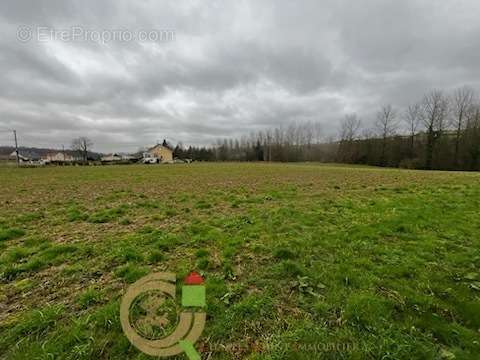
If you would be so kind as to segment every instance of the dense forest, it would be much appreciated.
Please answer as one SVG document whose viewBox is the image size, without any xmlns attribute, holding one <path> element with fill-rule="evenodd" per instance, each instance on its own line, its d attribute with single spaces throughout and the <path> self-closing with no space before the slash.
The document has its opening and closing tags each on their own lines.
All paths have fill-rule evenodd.
<svg viewBox="0 0 480 360">
<path fill-rule="evenodd" d="M 371 127 L 364 127 L 361 119 L 355 114 L 345 115 L 340 124 L 337 137 L 325 138 L 322 126 L 318 123 L 307 122 L 261 131 L 236 139 L 218 140 L 215 146 L 199 148 L 193 147 L 185 149 L 180 145 L 175 148 L 175 156 L 207 161 L 310 161 L 333 162 L 422 169 L 465 170 L 480 170 L 480 104 L 472 88 L 462 87 L 449 94 L 439 90 L 431 91 L 420 100 L 404 109 L 398 109 L 389 104 L 381 106 Z"/>
</svg>

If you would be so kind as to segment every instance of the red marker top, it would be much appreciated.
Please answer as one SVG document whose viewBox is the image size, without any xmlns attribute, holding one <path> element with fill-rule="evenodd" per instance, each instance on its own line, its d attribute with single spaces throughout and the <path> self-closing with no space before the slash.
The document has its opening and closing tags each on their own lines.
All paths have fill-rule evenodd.
<svg viewBox="0 0 480 360">
<path fill-rule="evenodd" d="M 204 280 L 202 276 L 196 272 L 194 271 L 193 271 L 185 278 L 184 283 L 186 285 L 199 285 L 203 284 Z"/>
</svg>

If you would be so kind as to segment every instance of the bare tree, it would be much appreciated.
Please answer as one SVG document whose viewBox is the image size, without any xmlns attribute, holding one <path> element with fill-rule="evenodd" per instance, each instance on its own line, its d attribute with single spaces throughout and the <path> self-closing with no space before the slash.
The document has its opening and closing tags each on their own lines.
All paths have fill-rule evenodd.
<svg viewBox="0 0 480 360">
<path fill-rule="evenodd" d="M 422 118 L 426 131 L 427 139 L 426 150 L 425 169 L 431 169 L 432 167 L 433 155 L 437 141 L 439 140 L 443 133 L 448 112 L 448 100 L 440 90 L 434 90 L 425 96 L 423 101 Z"/>
<path fill-rule="evenodd" d="M 388 139 L 394 135 L 396 131 L 398 124 L 396 120 L 396 112 L 391 105 L 384 105 L 381 109 L 377 114 L 377 119 L 375 125 L 377 132 L 381 138 L 381 147 L 380 162 L 381 166 L 385 166 L 386 160 L 386 151 Z"/>
<path fill-rule="evenodd" d="M 93 143 L 89 138 L 85 137 L 80 137 L 72 140 L 71 149 L 79 153 L 85 163 L 88 159 L 88 153 L 89 149 L 93 146 Z"/>
<path fill-rule="evenodd" d="M 418 102 L 417 104 L 410 105 L 405 112 L 404 117 L 404 122 L 406 123 L 407 127 L 410 137 L 410 156 L 413 156 L 414 152 L 415 142 L 415 137 L 419 128 L 421 121 L 421 106 Z"/>
<path fill-rule="evenodd" d="M 271 160 L 272 162 L 272 142 L 273 136 L 270 130 L 267 130 L 265 134 L 265 138 L 266 150 L 266 160 L 270 162 Z"/>
<path fill-rule="evenodd" d="M 340 131 L 340 137 L 341 141 L 351 142 L 351 141 L 355 140 L 358 135 L 361 125 L 361 121 L 356 114 L 350 114 L 346 115 L 341 124 Z"/>
<path fill-rule="evenodd" d="M 319 144 L 322 142 L 323 132 L 323 128 L 321 123 L 319 122 L 315 122 L 313 125 L 313 130 L 312 128 L 313 136 L 313 140 L 315 144 Z"/>
<path fill-rule="evenodd" d="M 361 127 L 361 121 L 356 114 L 350 114 L 345 116 L 340 126 L 340 142 L 338 150 L 338 157 L 340 161 L 345 161 L 349 162 L 353 161 L 354 153 L 354 142 L 357 138 Z"/>
<path fill-rule="evenodd" d="M 400 116 L 390 105 L 382 106 L 377 114 L 376 126 L 366 130 L 361 127 L 361 122 L 355 114 L 346 116 L 341 122 L 337 136 L 333 140 L 322 136 L 320 124 L 313 121 L 286 123 L 277 127 L 254 132 L 236 139 L 218 141 L 214 148 L 200 148 L 190 147 L 186 153 L 194 159 L 214 160 L 255 161 L 261 160 L 276 161 L 334 161 L 374 165 L 383 165 L 414 168 L 424 168 L 480 170 L 480 104 L 476 99 L 472 101 L 468 88 L 463 88 L 447 98 L 441 91 L 433 91 L 425 95 L 422 100 L 410 106 Z M 395 136 L 398 124 L 397 119 L 402 121 L 409 136 Z M 456 136 L 445 134 L 445 130 L 453 128 L 455 124 Z M 455 156 L 458 162 L 454 167 L 454 150 L 457 147 Z M 467 103 L 475 103 L 470 108 Z M 419 163 L 420 157 L 423 163 Z"/>
<path fill-rule="evenodd" d="M 466 119 L 469 113 L 472 109 L 473 102 L 474 96 L 474 90 L 466 86 L 455 90 L 452 99 L 453 125 L 456 131 L 455 140 L 454 165 L 456 167 L 458 167 L 458 161 L 460 148 L 460 144 L 461 136 L 466 124 Z"/>
<path fill-rule="evenodd" d="M 467 157 L 469 165 L 468 165 L 470 170 L 480 170 L 480 104 L 474 104 L 468 114 L 467 120 L 466 131 L 466 137 Z"/>
</svg>

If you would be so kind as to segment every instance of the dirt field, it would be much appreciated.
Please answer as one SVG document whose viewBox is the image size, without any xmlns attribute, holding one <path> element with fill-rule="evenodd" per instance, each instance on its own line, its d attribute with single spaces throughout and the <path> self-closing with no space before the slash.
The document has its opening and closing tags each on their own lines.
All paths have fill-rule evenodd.
<svg viewBox="0 0 480 360">
<path fill-rule="evenodd" d="M 127 286 L 147 273 L 169 270 L 181 279 L 194 268 L 205 276 L 207 289 L 207 325 L 201 341 L 195 345 L 204 358 L 225 359 L 420 358 L 477 359 L 480 349 L 480 173 L 427 172 L 308 164 L 215 164 L 78 167 L 21 169 L 0 168 L 0 359 L 92 358 L 147 359 L 124 337 L 119 320 L 119 303 Z"/>
</svg>

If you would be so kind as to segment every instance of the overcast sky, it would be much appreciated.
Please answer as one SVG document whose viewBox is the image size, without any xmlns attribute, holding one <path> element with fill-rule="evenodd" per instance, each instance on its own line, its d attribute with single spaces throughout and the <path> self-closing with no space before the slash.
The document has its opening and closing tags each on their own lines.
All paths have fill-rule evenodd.
<svg viewBox="0 0 480 360">
<path fill-rule="evenodd" d="M 134 151 L 164 138 L 186 144 L 210 144 L 218 137 L 236 136 L 290 122 L 317 121 L 323 123 L 326 134 L 332 134 L 344 114 L 355 112 L 368 124 L 380 104 L 390 103 L 400 108 L 422 97 L 423 93 L 433 88 L 451 89 L 465 84 L 480 89 L 480 0 L 395 0 L 229 1 L 64 1 L 16 0 L 0 2 L 0 129 L 17 128 L 21 145 L 51 147 L 69 146 L 72 138 L 83 135 L 92 138 L 97 151 Z M 171 30 L 176 36 L 165 41 L 129 40 L 127 30 L 135 37 L 140 31 Z M 105 41 L 110 30 L 122 31 L 124 39 Z M 67 38 L 46 34 L 45 29 L 65 31 Z M 0 144 L 12 144 L 6 132 L 0 132 Z M 88 31 L 105 34 L 97 41 L 94 35 L 84 35 Z M 77 39 L 67 37 L 75 28 Z M 33 38 L 27 39 L 28 29 Z"/>
</svg>

